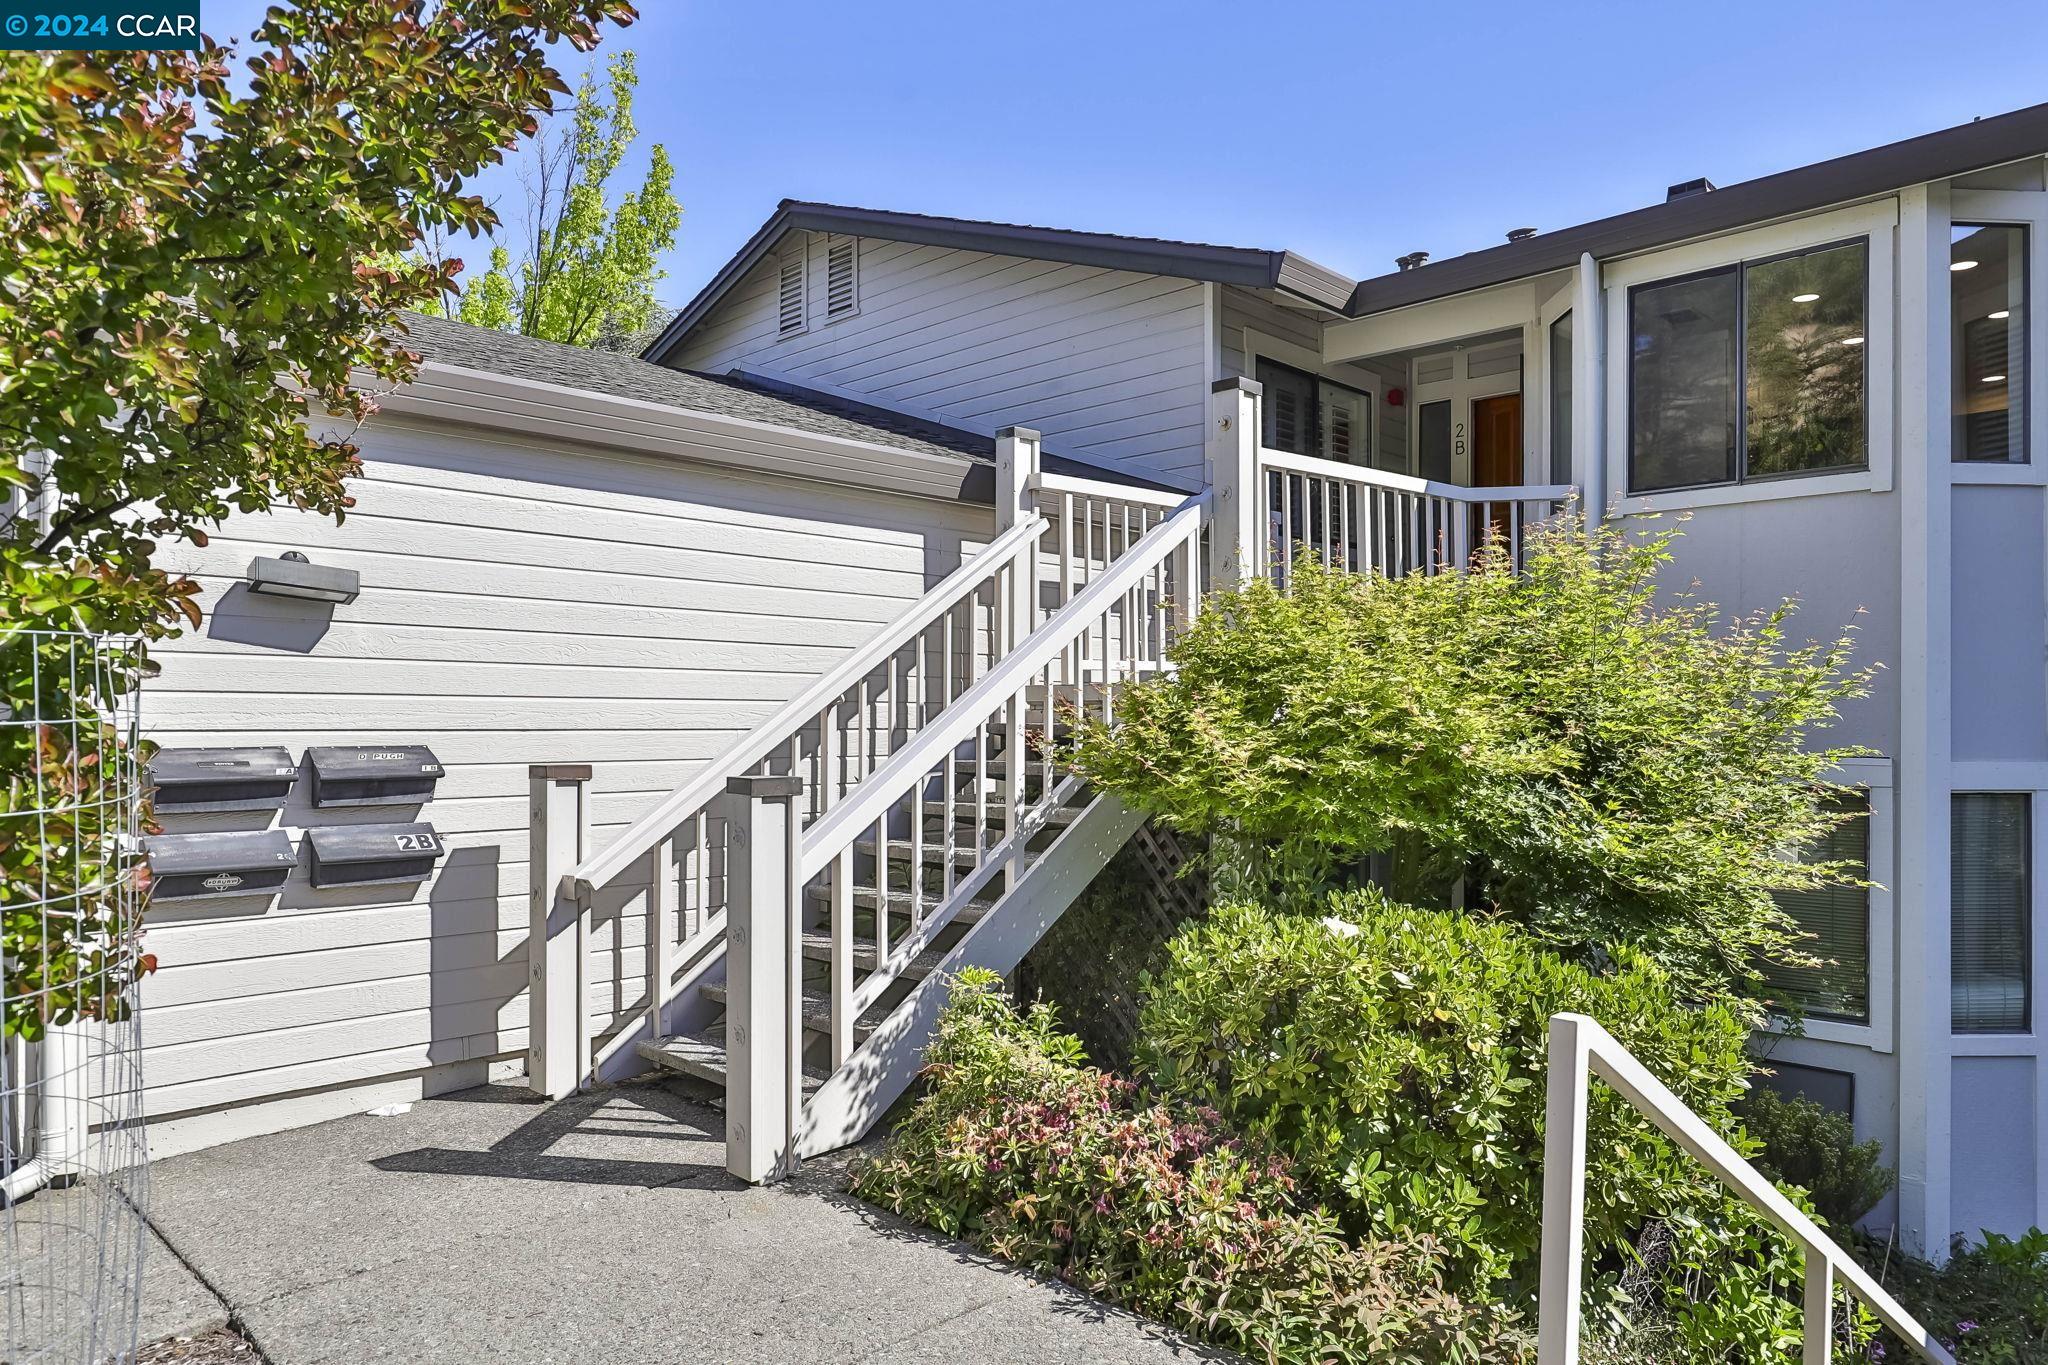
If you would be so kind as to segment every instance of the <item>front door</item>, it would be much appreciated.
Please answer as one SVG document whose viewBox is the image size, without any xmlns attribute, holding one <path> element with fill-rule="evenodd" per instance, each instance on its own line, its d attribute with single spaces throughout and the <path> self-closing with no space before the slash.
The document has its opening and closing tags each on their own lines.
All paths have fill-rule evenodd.
<svg viewBox="0 0 2048 1365">
<path fill-rule="evenodd" d="M 1522 484 L 1522 401 L 1519 392 L 1472 400 L 1472 415 L 1474 434 L 1471 483 L 1476 487 L 1501 487 Z M 1488 534 L 1506 534 L 1507 503 L 1489 503 L 1474 507 L 1474 547 Z"/>
</svg>

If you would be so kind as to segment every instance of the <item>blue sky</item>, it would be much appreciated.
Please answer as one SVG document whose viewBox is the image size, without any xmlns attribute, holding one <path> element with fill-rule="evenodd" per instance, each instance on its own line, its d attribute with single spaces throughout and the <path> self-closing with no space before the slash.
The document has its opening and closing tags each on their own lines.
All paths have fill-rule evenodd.
<svg viewBox="0 0 2048 1365">
<path fill-rule="evenodd" d="M 2048 5 L 2035 0 L 1713 3 L 1282 3 L 1035 0 L 1023 4 L 640 1 L 642 21 L 607 38 L 639 53 L 641 141 L 668 145 L 686 215 L 660 294 L 682 304 L 787 196 L 924 212 L 1296 250 L 1357 277 L 1381 274 L 1410 249 L 1446 256 L 1492 244 L 1513 226 L 1559 227 L 1658 201 L 1669 183 L 1704 175 L 1725 184 L 2048 100 Z M 218 38 L 249 30 L 261 0 L 207 0 L 204 27 Z M 500 171 L 484 184 L 509 220 L 522 208 L 517 180 Z M 645 160 L 627 165 L 619 180 L 636 183 Z"/>
</svg>

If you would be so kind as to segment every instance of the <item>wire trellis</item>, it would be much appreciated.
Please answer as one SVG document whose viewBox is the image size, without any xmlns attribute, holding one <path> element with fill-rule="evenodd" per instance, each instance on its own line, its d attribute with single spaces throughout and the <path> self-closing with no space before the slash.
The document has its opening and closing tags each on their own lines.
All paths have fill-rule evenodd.
<svg viewBox="0 0 2048 1365">
<path fill-rule="evenodd" d="M 0 1280 L 6 1291 L 0 1362 L 92 1365 L 133 1356 L 138 1331 L 147 1169 L 141 1103 L 137 978 L 146 965 L 138 944 L 146 878 L 140 868 L 139 837 L 146 814 L 139 721 L 143 652 L 134 640 L 69 632 L 19 631 L 0 636 L 0 997 L 6 1026 L 0 1037 Z"/>
</svg>

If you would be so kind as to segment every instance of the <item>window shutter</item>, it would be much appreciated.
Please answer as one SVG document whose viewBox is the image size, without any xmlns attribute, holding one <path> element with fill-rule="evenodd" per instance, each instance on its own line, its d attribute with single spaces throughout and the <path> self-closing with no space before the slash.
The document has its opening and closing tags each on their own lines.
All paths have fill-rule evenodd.
<svg viewBox="0 0 2048 1365">
<path fill-rule="evenodd" d="M 807 251 L 800 248 L 784 256 L 780 261 L 778 289 L 778 335 L 788 335 L 801 332 L 805 329 L 807 315 L 806 284 Z"/>
<path fill-rule="evenodd" d="M 827 249 L 827 318 L 838 317 L 858 312 L 858 239 L 841 237 L 833 240 Z"/>
<path fill-rule="evenodd" d="M 1335 384 L 1325 383 L 1320 386 L 1319 396 L 1321 456 L 1332 461 L 1355 464 L 1367 464 L 1370 453 L 1370 395 Z"/>
</svg>

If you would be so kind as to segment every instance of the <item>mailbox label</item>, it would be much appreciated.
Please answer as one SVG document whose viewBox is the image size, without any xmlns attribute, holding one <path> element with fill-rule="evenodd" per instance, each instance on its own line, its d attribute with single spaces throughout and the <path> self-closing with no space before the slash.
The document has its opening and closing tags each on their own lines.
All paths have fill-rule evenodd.
<svg viewBox="0 0 2048 1365">
<path fill-rule="evenodd" d="M 401 833 L 393 836 L 397 847 L 400 851 L 428 853 L 439 852 L 439 846 L 435 834 L 429 833 Z"/>
<path fill-rule="evenodd" d="M 223 872 L 208 878 L 201 883 L 207 889 L 215 891 L 226 891 L 242 885 L 245 879 L 238 874 Z"/>
</svg>

